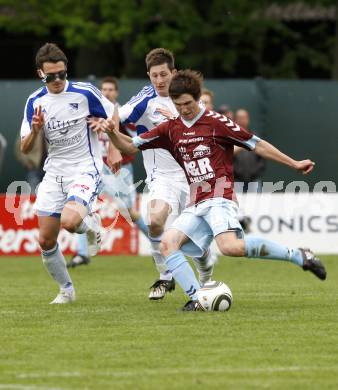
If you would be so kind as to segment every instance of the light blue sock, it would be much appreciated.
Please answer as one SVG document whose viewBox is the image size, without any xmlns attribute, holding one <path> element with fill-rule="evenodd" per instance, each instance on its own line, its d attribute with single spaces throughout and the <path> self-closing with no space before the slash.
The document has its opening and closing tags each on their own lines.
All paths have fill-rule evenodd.
<svg viewBox="0 0 338 390">
<path fill-rule="evenodd" d="M 180 250 L 173 253 L 166 257 L 166 264 L 168 268 L 171 272 L 174 278 L 187 295 L 193 300 L 197 300 L 197 296 L 196 292 L 200 287 L 199 283 L 190 265 L 187 260 L 183 254 Z"/>
<path fill-rule="evenodd" d="M 250 258 L 268 259 L 275 260 L 279 260 L 288 261 L 301 266 L 303 265 L 303 257 L 301 251 L 298 249 L 290 249 L 282 245 L 276 243 L 272 241 L 251 235 L 244 237 L 245 244 L 245 248 L 246 256 Z"/>
<path fill-rule="evenodd" d="M 78 234 L 77 241 L 77 254 L 83 256 L 88 257 L 88 245 L 87 236 L 84 232 L 84 234 Z"/>
<path fill-rule="evenodd" d="M 138 220 L 135 221 L 135 223 L 138 227 L 143 233 L 147 238 L 149 234 L 148 226 L 145 223 L 141 215 Z"/>
</svg>

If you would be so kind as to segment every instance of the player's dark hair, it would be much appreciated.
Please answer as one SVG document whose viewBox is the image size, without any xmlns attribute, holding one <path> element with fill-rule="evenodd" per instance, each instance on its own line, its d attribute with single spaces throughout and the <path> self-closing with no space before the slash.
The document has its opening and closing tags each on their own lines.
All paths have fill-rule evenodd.
<svg viewBox="0 0 338 390">
<path fill-rule="evenodd" d="M 43 65 L 43 63 L 48 62 L 56 63 L 60 61 L 65 62 L 63 63 L 67 66 L 68 61 L 66 56 L 64 53 L 56 44 L 52 43 L 46 43 L 37 51 L 35 62 L 36 60 L 36 68 L 41 69 Z"/>
<path fill-rule="evenodd" d="M 171 72 L 175 67 L 175 65 L 174 56 L 172 52 L 166 49 L 162 48 L 157 48 L 152 50 L 147 54 L 145 59 L 147 71 L 150 71 L 151 67 L 164 64 L 166 63 Z"/>
<path fill-rule="evenodd" d="M 107 76 L 103 78 L 100 85 L 102 89 L 103 84 L 106 83 L 110 83 L 114 85 L 116 90 L 118 91 L 119 90 L 118 83 L 117 79 L 115 77 L 111 76 Z"/>
<path fill-rule="evenodd" d="M 169 96 L 173 99 L 177 98 L 184 94 L 190 94 L 196 102 L 200 99 L 203 79 L 202 73 L 188 69 L 186 70 L 181 70 L 176 73 L 173 77 L 169 87 Z"/>
</svg>

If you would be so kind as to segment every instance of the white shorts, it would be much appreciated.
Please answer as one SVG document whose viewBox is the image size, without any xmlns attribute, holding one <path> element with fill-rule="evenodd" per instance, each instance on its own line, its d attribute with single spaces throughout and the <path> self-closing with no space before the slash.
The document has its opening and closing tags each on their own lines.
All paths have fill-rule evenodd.
<svg viewBox="0 0 338 390">
<path fill-rule="evenodd" d="M 147 184 L 149 192 L 148 198 L 149 202 L 153 200 L 160 200 L 164 201 L 170 205 L 171 209 L 171 215 L 174 219 L 183 211 L 189 202 L 190 190 L 188 185 L 185 179 L 175 180 L 175 178 L 165 177 L 167 178 L 158 177 L 155 178 Z"/>
<path fill-rule="evenodd" d="M 135 203 L 136 198 L 136 194 L 133 175 L 133 167 L 131 163 L 123 165 L 118 175 L 115 175 L 104 163 L 102 179 L 102 184 L 99 189 L 99 193 L 106 193 L 113 197 L 116 202 L 119 209 L 131 209 Z"/>
<path fill-rule="evenodd" d="M 34 210 L 38 216 L 53 216 L 58 217 L 60 216 L 65 205 L 69 201 L 75 201 L 84 205 L 88 208 L 88 212 L 91 212 L 93 204 L 96 200 L 98 193 L 98 189 L 100 182 L 100 175 L 89 173 L 71 177 L 57 176 L 48 173 L 47 172 L 38 188 L 36 200 L 34 206 Z"/>
<path fill-rule="evenodd" d="M 202 256 L 209 247 L 214 237 L 221 233 L 229 231 L 235 231 L 239 237 L 243 237 L 243 231 L 238 219 L 238 207 L 235 202 L 222 198 L 214 198 L 201 202 L 195 206 L 191 206 L 185 209 L 182 213 L 174 222 L 170 228 L 176 229 L 184 233 L 190 240 L 182 246 L 181 250 L 187 255 L 195 257 Z"/>
</svg>

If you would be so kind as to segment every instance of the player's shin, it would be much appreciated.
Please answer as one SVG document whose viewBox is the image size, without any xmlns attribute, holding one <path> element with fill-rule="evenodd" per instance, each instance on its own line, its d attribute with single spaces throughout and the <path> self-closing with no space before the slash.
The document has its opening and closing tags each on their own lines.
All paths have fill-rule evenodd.
<svg viewBox="0 0 338 390">
<path fill-rule="evenodd" d="M 155 263 L 157 269 L 160 274 L 160 280 L 171 280 L 173 276 L 172 277 L 172 273 L 168 270 L 166 263 L 166 258 L 161 255 L 160 248 L 161 236 L 157 237 L 153 237 L 149 236 L 150 241 L 151 245 L 151 253 Z"/>
<path fill-rule="evenodd" d="M 147 226 L 142 217 L 141 215 L 136 221 L 135 219 L 135 223 L 143 234 L 147 237 L 149 236 L 149 231 Z"/>
<path fill-rule="evenodd" d="M 176 281 L 187 295 L 193 300 L 197 300 L 197 290 L 201 287 L 189 263 L 181 250 L 172 253 L 166 257 L 166 263 L 168 268 L 171 272 L 173 276 Z"/>
<path fill-rule="evenodd" d="M 43 262 L 46 267 L 48 272 L 52 277 L 59 285 L 63 289 L 72 288 L 73 284 L 69 274 L 67 270 L 66 265 L 65 259 L 62 253 L 59 248 L 58 244 L 50 250 L 41 250 L 42 258 Z"/>
<path fill-rule="evenodd" d="M 302 252 L 298 249 L 292 249 L 269 240 L 264 239 L 256 236 L 251 235 L 244 238 L 245 244 L 245 252 L 247 257 L 252 258 L 266 259 L 288 261 L 303 267 L 303 257 Z"/>
</svg>

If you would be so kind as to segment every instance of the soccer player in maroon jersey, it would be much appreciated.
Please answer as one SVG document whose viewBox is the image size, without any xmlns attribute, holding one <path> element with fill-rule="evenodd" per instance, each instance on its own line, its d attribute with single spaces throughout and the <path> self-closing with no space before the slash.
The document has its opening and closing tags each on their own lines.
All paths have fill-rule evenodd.
<svg viewBox="0 0 338 390">
<path fill-rule="evenodd" d="M 167 121 L 139 136 L 131 138 L 118 132 L 112 119 L 105 120 L 102 127 L 109 135 L 115 146 L 125 153 L 132 153 L 149 148 L 163 148 L 169 150 L 184 170 L 190 186 L 191 203 L 164 234 L 161 245 L 162 254 L 166 257 L 166 264 L 178 283 L 190 298 L 182 310 L 189 311 L 201 310 L 196 293 L 200 286 L 193 271 L 184 255 L 201 255 L 206 251 L 214 237 L 222 255 L 230 256 L 289 261 L 313 273 L 323 281 L 326 277 L 325 268 L 309 249 L 292 249 L 266 239 L 250 235 L 246 238 L 238 221 L 238 207 L 233 187 L 233 150 L 235 145 L 251 150 L 261 156 L 288 166 L 304 174 L 311 173 L 315 164 L 309 159 L 297 161 L 286 155 L 270 144 L 237 125 L 231 119 L 199 106 L 202 79 L 199 73 L 189 70 L 179 71 L 173 78 L 168 90 L 180 116 Z"/>
</svg>

